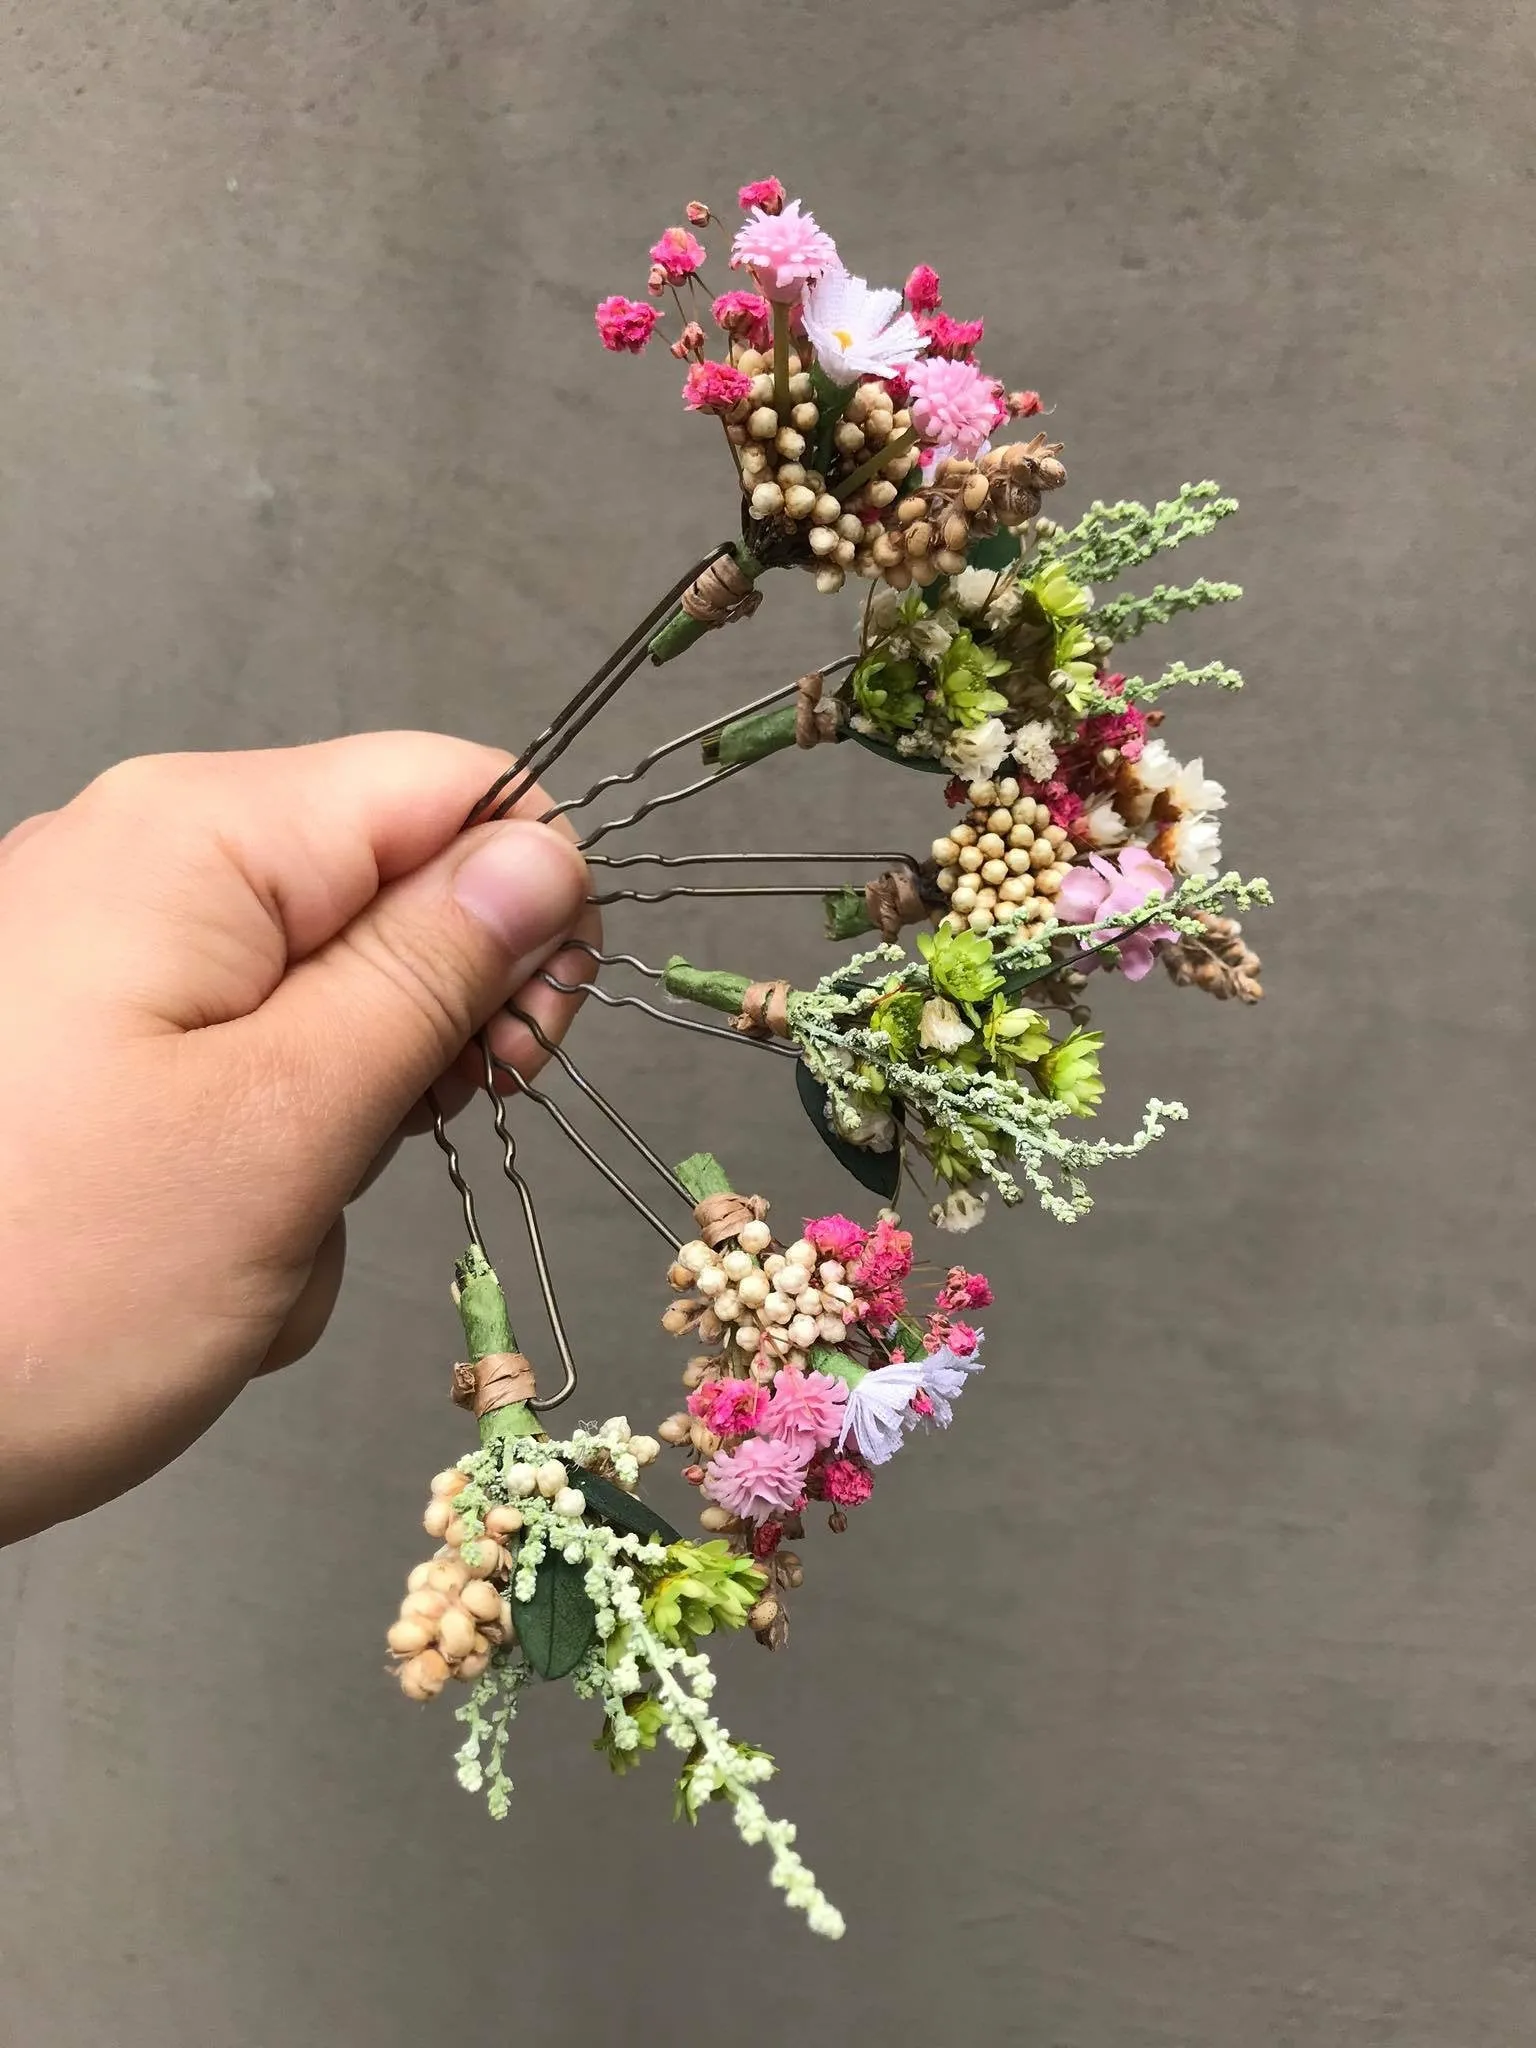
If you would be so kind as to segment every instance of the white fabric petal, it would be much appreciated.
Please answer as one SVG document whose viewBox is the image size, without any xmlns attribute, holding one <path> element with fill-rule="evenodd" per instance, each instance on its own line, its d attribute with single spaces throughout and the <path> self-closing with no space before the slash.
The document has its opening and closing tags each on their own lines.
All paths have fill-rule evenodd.
<svg viewBox="0 0 1536 2048">
<path fill-rule="evenodd" d="M 977 1350 L 968 1356 L 961 1356 L 945 1346 L 922 1361 L 922 1388 L 933 1404 L 934 1413 L 931 1419 L 938 1428 L 948 1428 L 953 1414 L 952 1402 L 963 1393 L 969 1374 L 984 1369 L 979 1353 L 981 1337 L 978 1333 Z M 911 1421 L 913 1425 L 924 1419 L 913 1414 Z"/>
<path fill-rule="evenodd" d="M 903 1423 L 912 1398 L 924 1384 L 924 1372 L 929 1360 L 899 1361 L 870 1372 L 849 1392 L 838 1442 L 841 1450 L 852 1436 L 857 1448 L 869 1464 L 876 1466 L 886 1463 L 901 1446 Z"/>
</svg>

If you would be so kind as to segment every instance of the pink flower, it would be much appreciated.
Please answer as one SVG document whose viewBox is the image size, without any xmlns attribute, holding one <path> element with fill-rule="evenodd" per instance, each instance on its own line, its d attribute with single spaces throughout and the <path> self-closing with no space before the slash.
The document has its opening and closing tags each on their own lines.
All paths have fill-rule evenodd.
<svg viewBox="0 0 1536 2048">
<path fill-rule="evenodd" d="M 915 314 L 935 313 L 941 304 L 941 290 L 939 274 L 930 266 L 920 263 L 911 272 L 903 289 L 908 308 Z"/>
<path fill-rule="evenodd" d="M 785 188 L 775 176 L 749 182 L 740 187 L 738 193 L 738 204 L 745 211 L 757 208 L 768 215 L 778 215 L 783 207 L 786 196 Z"/>
<path fill-rule="evenodd" d="M 844 1456 L 833 1456 L 824 1461 L 819 1471 L 820 1497 L 839 1507 L 851 1507 L 863 1504 L 870 1498 L 873 1488 L 873 1477 L 865 1467 Z"/>
<path fill-rule="evenodd" d="M 766 347 L 771 339 L 772 323 L 771 309 L 767 301 L 757 293 L 734 290 L 719 295 L 713 302 L 712 313 L 718 327 L 740 339 L 747 347 L 758 349 Z"/>
<path fill-rule="evenodd" d="M 1039 393 L 1033 390 L 1019 390 L 1007 394 L 1007 402 L 1010 415 L 1015 418 L 1025 418 L 1033 416 L 1043 411 L 1043 402 Z"/>
<path fill-rule="evenodd" d="M 936 1298 L 936 1305 L 942 1310 L 951 1311 L 964 1307 L 986 1307 L 992 1305 L 994 1298 L 993 1292 L 985 1276 L 968 1272 L 964 1267 L 958 1265 L 949 1269 L 945 1284 Z"/>
<path fill-rule="evenodd" d="M 685 207 L 685 217 L 691 226 L 707 225 L 712 216 L 710 207 L 704 201 L 690 200 Z"/>
<path fill-rule="evenodd" d="M 810 1450 L 801 1451 L 786 1442 L 750 1436 L 735 1451 L 718 1453 L 711 1459 L 703 1481 L 703 1492 L 733 1514 L 759 1523 L 803 1505 Z"/>
<path fill-rule="evenodd" d="M 847 1264 L 862 1251 L 868 1235 L 861 1226 L 841 1214 L 833 1214 L 819 1218 L 805 1220 L 803 1236 L 826 1258 Z"/>
<path fill-rule="evenodd" d="M 1129 706 L 1122 712 L 1096 714 L 1084 720 L 1078 730 L 1077 743 L 1094 753 L 1105 748 L 1116 748 L 1129 762 L 1138 759 L 1143 749 L 1147 730 L 1146 714 L 1135 706 Z M 1124 676 L 1106 676 L 1101 680 L 1105 691 L 1118 694 L 1114 686 L 1124 684 Z"/>
<path fill-rule="evenodd" d="M 960 1358 L 969 1358 L 975 1353 L 981 1333 L 972 1325 L 957 1320 L 950 1323 L 945 1341 L 949 1350 Z"/>
<path fill-rule="evenodd" d="M 683 392 L 684 405 L 689 409 L 709 411 L 724 415 L 750 394 L 752 387 L 751 379 L 731 365 L 705 361 L 693 364 L 688 373 Z"/>
<path fill-rule="evenodd" d="M 868 1237 L 852 1266 L 849 1277 L 852 1284 L 863 1292 L 877 1289 L 904 1279 L 912 1270 L 912 1234 L 883 1218 Z"/>
<path fill-rule="evenodd" d="M 913 1396 L 909 1405 L 912 1413 L 924 1419 L 931 1418 L 935 1412 L 934 1402 L 926 1392 L 920 1388 Z"/>
<path fill-rule="evenodd" d="M 929 357 L 914 362 L 906 373 L 912 396 L 912 418 L 923 440 L 947 447 L 957 456 L 971 458 L 979 451 L 998 422 L 1001 387 L 972 363 Z"/>
<path fill-rule="evenodd" d="M 834 1375 L 815 1371 L 805 1373 L 786 1367 L 775 1375 L 774 1390 L 760 1421 L 763 1434 L 809 1452 L 830 1445 L 840 1433 L 848 1389 L 844 1381 Z"/>
<path fill-rule="evenodd" d="M 739 230 L 732 245 L 731 267 L 751 269 L 761 290 L 771 299 L 784 304 L 798 300 L 804 283 L 837 265 L 836 247 L 809 213 L 802 213 L 800 201 L 794 199 L 774 214 L 758 206 Z"/>
<path fill-rule="evenodd" d="M 1132 915 L 1170 892 L 1175 883 L 1171 871 L 1139 845 L 1123 847 L 1117 862 L 1094 853 L 1086 866 L 1078 862 L 1069 869 L 1057 898 L 1058 913 L 1064 923 L 1093 926 L 1090 944 L 1110 942 L 1119 948 L 1120 968 L 1128 980 L 1141 980 L 1152 969 L 1155 944 L 1176 937 L 1173 927 L 1160 923 L 1142 923 L 1134 929 L 1117 929 L 1107 921 L 1118 916 Z"/>
<path fill-rule="evenodd" d="M 613 352 L 640 353 L 651 337 L 659 317 L 655 307 L 620 296 L 612 296 L 600 302 L 595 309 L 595 318 L 603 348 Z"/>
<path fill-rule="evenodd" d="M 784 1532 L 783 1525 L 773 1520 L 761 1524 L 752 1532 L 751 1547 L 753 1557 L 760 1560 L 771 1556 L 781 1544 Z"/>
<path fill-rule="evenodd" d="M 929 340 L 929 355 L 957 359 L 968 359 L 983 338 L 984 320 L 959 321 L 940 311 L 920 320 L 918 324 Z"/>
<path fill-rule="evenodd" d="M 1027 784 L 1027 793 L 1046 804 L 1051 822 L 1069 833 L 1083 813 L 1084 806 L 1081 798 L 1061 780 L 1053 779 L 1045 783 L 1034 782 Z"/>
<path fill-rule="evenodd" d="M 705 261 L 706 251 L 696 237 L 683 227 L 669 227 L 650 251 L 651 261 L 662 270 L 668 283 L 679 284 L 695 273 Z"/>
<path fill-rule="evenodd" d="M 724 1379 L 705 1383 L 690 1394 L 686 1404 L 689 1411 L 717 1435 L 726 1438 L 751 1434 L 757 1430 L 768 1402 L 767 1390 L 751 1381 L 736 1379 Z"/>
</svg>

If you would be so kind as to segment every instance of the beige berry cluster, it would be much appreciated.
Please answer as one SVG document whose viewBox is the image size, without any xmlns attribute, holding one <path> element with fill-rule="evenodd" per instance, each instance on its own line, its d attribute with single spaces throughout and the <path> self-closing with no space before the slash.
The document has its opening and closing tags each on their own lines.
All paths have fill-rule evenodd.
<svg viewBox="0 0 1536 2048">
<path fill-rule="evenodd" d="M 937 866 L 936 885 L 950 904 L 946 923 L 952 928 L 984 932 L 996 925 L 1020 921 L 1045 925 L 1056 922 L 1055 900 L 1077 851 L 1063 829 L 1050 823 L 1047 805 L 1021 793 L 1019 781 L 1010 776 L 974 782 L 968 788 L 970 807 L 965 819 L 933 842 L 931 852 Z"/>
<path fill-rule="evenodd" d="M 1054 488 L 1065 479 L 1065 469 L 1056 457 L 1056 446 L 1038 436 L 1028 444 L 1011 444 L 985 452 L 978 460 L 949 458 L 939 465 L 930 484 L 899 498 L 893 526 L 875 531 L 868 553 L 873 567 L 891 587 L 901 591 L 913 584 L 926 588 L 940 577 L 961 574 L 972 542 L 996 533 L 1000 525 L 1018 526 L 1039 511 L 1042 489 Z"/>
<path fill-rule="evenodd" d="M 790 414 L 782 419 L 776 409 L 771 357 L 746 349 L 736 357 L 736 367 L 753 379 L 752 392 L 732 414 L 726 433 L 737 450 L 742 486 L 755 521 L 776 523 L 789 532 L 803 532 L 817 567 L 817 588 L 827 593 L 841 588 L 848 570 L 875 575 L 872 546 L 917 459 L 915 449 L 900 450 L 875 468 L 854 492 L 839 494 L 835 476 L 850 476 L 912 428 L 909 410 L 893 408 L 883 387 L 869 383 L 856 388 L 832 435 L 832 480 L 806 462 L 820 418 L 809 374 L 796 353 L 788 357 Z M 866 510 L 880 516 L 867 521 Z"/>
<path fill-rule="evenodd" d="M 514 1639 L 511 1609 L 503 1592 L 512 1561 L 503 1543 L 521 1531 L 524 1517 L 515 1506 L 493 1506 L 485 1516 L 483 1534 L 472 1536 L 466 1522 L 454 1512 L 453 1501 L 468 1483 L 464 1473 L 452 1469 L 436 1475 L 423 1522 L 428 1534 L 443 1540 L 436 1557 L 412 1569 L 398 1619 L 388 1632 L 388 1646 L 399 1661 L 396 1674 L 407 1697 L 425 1701 L 438 1695 L 450 1678 L 470 1682 L 484 1671 L 496 1646 Z M 528 1469 L 531 1492 L 534 1468 Z"/>
<path fill-rule="evenodd" d="M 749 1220 L 729 1249 L 716 1250 L 700 1239 L 682 1245 L 668 1278 L 683 1297 L 663 1312 L 662 1325 L 671 1333 L 695 1332 L 703 1342 L 727 1347 L 720 1363 L 729 1371 L 746 1372 L 766 1384 L 783 1365 L 804 1369 L 812 1345 L 843 1343 L 848 1324 L 856 1319 L 855 1295 L 840 1262 L 819 1260 L 816 1248 L 803 1238 L 783 1249 L 775 1248 L 767 1223 Z M 691 1384 L 698 1385 L 706 1375 L 702 1368 Z"/>
</svg>

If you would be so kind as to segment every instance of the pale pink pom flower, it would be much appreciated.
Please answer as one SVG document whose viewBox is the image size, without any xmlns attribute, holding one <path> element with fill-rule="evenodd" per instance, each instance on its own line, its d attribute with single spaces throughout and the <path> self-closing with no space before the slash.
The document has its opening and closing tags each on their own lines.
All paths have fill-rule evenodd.
<svg viewBox="0 0 1536 2048">
<path fill-rule="evenodd" d="M 719 1452 L 711 1459 L 702 1483 L 702 1491 L 733 1515 L 756 1521 L 798 1509 L 803 1503 L 811 1452 L 781 1441 L 751 1436 L 732 1452 Z"/>
<path fill-rule="evenodd" d="M 773 1391 L 759 1425 L 762 1433 L 808 1451 L 827 1447 L 835 1441 L 841 1427 L 848 1390 L 845 1382 L 836 1376 L 814 1370 L 808 1373 L 787 1367 L 776 1374 Z"/>
<path fill-rule="evenodd" d="M 931 357 L 915 361 L 907 373 L 913 422 L 922 440 L 943 445 L 958 457 L 973 458 L 984 446 L 1006 409 L 999 384 L 971 362 Z"/>
<path fill-rule="evenodd" d="M 732 246 L 731 266 L 751 269 L 762 292 L 770 299 L 784 304 L 798 300 L 805 283 L 838 265 L 836 247 L 811 214 L 802 211 L 800 200 L 788 201 L 777 215 L 757 207 L 738 231 Z"/>
</svg>

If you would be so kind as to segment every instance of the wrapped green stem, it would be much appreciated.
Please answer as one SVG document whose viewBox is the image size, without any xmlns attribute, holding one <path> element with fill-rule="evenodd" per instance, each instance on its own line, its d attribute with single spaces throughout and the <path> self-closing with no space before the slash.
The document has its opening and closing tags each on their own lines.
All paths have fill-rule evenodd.
<svg viewBox="0 0 1536 2048">
<path fill-rule="evenodd" d="M 828 892 L 823 898 L 826 937 L 835 941 L 846 940 L 877 929 L 870 913 L 866 891 L 861 887 L 847 885 Z"/>
<path fill-rule="evenodd" d="M 675 1169 L 676 1174 L 696 1204 L 714 1195 L 734 1193 L 729 1179 L 717 1158 L 709 1152 L 699 1152 L 678 1163 Z"/>
<path fill-rule="evenodd" d="M 740 573 L 732 578 L 735 598 L 722 591 L 717 564 L 713 564 L 696 579 L 692 590 L 720 603 L 719 615 L 712 618 L 699 616 L 681 604 L 650 640 L 649 653 L 653 664 L 660 665 L 676 657 L 713 627 L 723 624 L 733 615 L 729 605 L 749 593 L 766 566 L 742 540 L 734 543 L 727 561 Z"/>
<path fill-rule="evenodd" d="M 674 956 L 668 961 L 663 978 L 663 984 L 668 994 L 732 1015 L 739 1015 L 743 999 L 751 984 L 748 977 L 724 971 L 695 967 L 680 956 Z"/>
<path fill-rule="evenodd" d="M 505 1295 L 497 1276 L 479 1246 L 471 1246 L 455 1264 L 456 1304 L 465 1336 L 471 1366 L 490 1356 L 516 1352 L 517 1346 Z M 480 1418 L 480 1434 L 483 1445 L 502 1438 L 539 1434 L 541 1424 L 525 1402 L 513 1402 Z"/>
<path fill-rule="evenodd" d="M 786 704 L 733 721 L 702 742 L 701 751 L 705 763 L 732 766 L 755 762 L 796 745 L 797 702 L 792 700 Z"/>
</svg>

